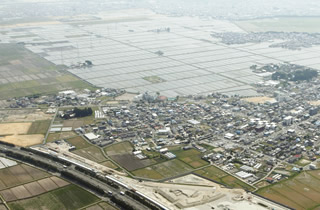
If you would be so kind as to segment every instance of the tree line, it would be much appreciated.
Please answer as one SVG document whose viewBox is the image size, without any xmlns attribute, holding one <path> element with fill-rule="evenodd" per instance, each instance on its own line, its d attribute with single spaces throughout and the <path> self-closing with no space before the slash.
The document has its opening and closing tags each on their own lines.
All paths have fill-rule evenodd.
<svg viewBox="0 0 320 210">
<path fill-rule="evenodd" d="M 75 113 L 75 117 L 83 117 L 90 116 L 94 113 L 93 112 L 92 108 L 89 107 L 89 108 L 80 109 L 76 107 L 73 112 Z"/>
<path fill-rule="evenodd" d="M 272 74 L 272 80 L 277 80 L 282 79 L 292 81 L 309 81 L 318 76 L 318 72 L 316 70 L 310 69 L 307 69 L 303 70 L 296 70 L 298 71 L 288 73 L 284 72 L 276 72 Z"/>
</svg>

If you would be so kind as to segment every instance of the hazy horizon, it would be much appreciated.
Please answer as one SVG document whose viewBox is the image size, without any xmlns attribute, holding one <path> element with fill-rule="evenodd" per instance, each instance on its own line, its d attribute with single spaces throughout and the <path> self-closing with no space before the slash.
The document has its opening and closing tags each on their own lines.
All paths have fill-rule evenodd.
<svg viewBox="0 0 320 210">
<path fill-rule="evenodd" d="M 123 0 L 119 1 L 111 0 L 93 0 L 91 1 L 77 0 L 17 0 L 10 1 L 6 0 L 0 3 L 1 13 L 0 18 L 4 20 L 10 18 L 40 17 L 59 16 L 69 16 L 85 14 L 94 14 L 105 11 L 118 9 L 141 8 L 150 9 L 158 13 L 173 15 L 204 16 L 225 19 L 247 19 L 278 16 L 320 16 L 320 6 L 316 0 L 307 0 L 303 1 L 295 0 L 244 0 L 240 1 L 230 0 L 147 0 Z"/>
</svg>

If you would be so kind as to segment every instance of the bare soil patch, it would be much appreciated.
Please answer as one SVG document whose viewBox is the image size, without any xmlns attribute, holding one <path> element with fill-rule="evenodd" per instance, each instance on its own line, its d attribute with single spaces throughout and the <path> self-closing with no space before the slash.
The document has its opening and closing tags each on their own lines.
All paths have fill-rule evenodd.
<svg viewBox="0 0 320 210">
<path fill-rule="evenodd" d="M 0 206 L 0 210 L 7 210 L 6 206 L 2 204 Z"/>
<path fill-rule="evenodd" d="M 262 97 L 255 97 L 245 98 L 242 100 L 248 101 L 246 102 L 257 103 L 255 104 L 262 103 L 271 102 L 275 100 L 274 98 L 264 96 Z"/>
<path fill-rule="evenodd" d="M 40 144 L 43 142 L 44 135 L 40 134 L 33 134 L 31 135 L 13 135 L 2 137 L 0 139 L 2 141 L 14 144 L 18 146 L 22 146 L 25 147 Z"/>
<path fill-rule="evenodd" d="M 32 176 L 30 176 L 27 172 L 21 165 L 16 165 L 18 166 L 11 167 L 7 170 L 11 170 L 9 171 L 21 182 L 19 183 L 24 183 L 29 182 L 33 180 Z"/>
<path fill-rule="evenodd" d="M 38 182 L 30 182 L 32 183 L 25 184 L 24 187 L 30 192 L 32 196 L 35 196 L 46 192 L 46 190 L 44 190 Z"/>
<path fill-rule="evenodd" d="M 126 93 L 120 96 L 116 97 L 116 100 L 120 100 L 133 101 L 134 97 L 138 95 L 136 94 Z"/>
<path fill-rule="evenodd" d="M 38 182 L 47 192 L 58 188 L 58 187 L 50 178 L 46 178 L 46 179 L 39 180 Z"/>
<path fill-rule="evenodd" d="M 73 131 L 69 132 L 64 132 L 54 133 L 50 133 L 47 139 L 47 142 L 50 142 L 62 139 L 69 139 L 69 138 L 77 136 Z"/>
<path fill-rule="evenodd" d="M 65 186 L 70 184 L 66 181 L 57 177 L 51 177 L 51 179 L 54 183 L 60 187 L 64 187 Z"/>
<path fill-rule="evenodd" d="M 78 128 L 85 125 L 85 123 L 83 121 L 79 120 L 67 120 L 63 122 L 63 126 L 66 127 L 72 127 L 74 129 Z"/>
<path fill-rule="evenodd" d="M 5 169 L 4 170 L 0 170 L 0 177 L 2 181 L 3 181 L 7 188 L 8 187 L 9 187 L 17 185 L 18 182 L 19 184 L 19 181 L 9 170 Z"/>
<path fill-rule="evenodd" d="M 22 166 L 33 178 L 34 179 L 40 179 L 48 176 L 48 174 L 42 171 L 27 165 L 22 165 Z"/>
<path fill-rule="evenodd" d="M 1 196 L 5 199 L 4 200 L 8 202 L 11 201 L 17 200 L 17 199 L 16 197 L 10 189 L 6 189 L 8 190 L 4 190 L 0 192 Z"/>
<path fill-rule="evenodd" d="M 185 184 L 196 185 L 211 186 L 215 186 L 215 183 L 212 182 L 198 176 L 193 174 L 191 174 L 181 177 L 168 181 L 168 182 L 175 183 Z"/>
<path fill-rule="evenodd" d="M 22 199 L 26 198 L 31 197 L 31 195 L 29 191 L 22 185 L 17 187 L 11 188 L 12 193 L 18 198 L 16 199 Z"/>
<path fill-rule="evenodd" d="M 30 122 L 42 120 L 47 120 L 52 119 L 53 115 L 54 114 L 47 114 L 45 113 L 41 110 L 2 110 L 1 112 L 0 110 L 0 115 L 2 118 L 0 121 L 5 122 Z"/>
<path fill-rule="evenodd" d="M 320 100 L 316 101 L 309 101 L 309 104 L 315 106 L 319 106 L 320 104 Z"/>
<path fill-rule="evenodd" d="M 0 135 L 4 136 L 5 135 L 12 135 L 23 134 L 27 134 L 28 131 L 32 123 L 4 123 L 0 124 Z"/>
<path fill-rule="evenodd" d="M 3 181 L 0 180 L 0 190 L 7 188 L 6 187 L 6 186 Z"/>
</svg>

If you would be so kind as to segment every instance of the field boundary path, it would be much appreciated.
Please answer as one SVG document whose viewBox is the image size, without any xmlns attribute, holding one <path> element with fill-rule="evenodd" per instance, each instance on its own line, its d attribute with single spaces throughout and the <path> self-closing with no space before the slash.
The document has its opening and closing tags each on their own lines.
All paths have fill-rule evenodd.
<svg viewBox="0 0 320 210">
<path fill-rule="evenodd" d="M 258 190 L 260 188 L 258 188 L 252 184 L 248 183 L 244 180 L 240 178 L 239 178 L 225 170 L 218 166 L 214 164 L 211 164 L 214 166 L 226 173 L 235 178 L 241 181 L 254 188 L 255 190 L 254 191 Z"/>
<path fill-rule="evenodd" d="M 58 113 L 58 110 L 60 109 L 57 108 L 55 113 L 51 121 L 48 129 L 45 136 L 43 141 L 43 145 L 46 144 L 47 139 L 51 129 L 52 125 L 54 122 Z"/>
</svg>

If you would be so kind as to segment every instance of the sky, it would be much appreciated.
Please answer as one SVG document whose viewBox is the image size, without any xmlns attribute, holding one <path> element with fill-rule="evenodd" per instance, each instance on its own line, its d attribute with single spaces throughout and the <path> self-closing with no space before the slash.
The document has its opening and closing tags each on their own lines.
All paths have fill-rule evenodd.
<svg viewBox="0 0 320 210">
<path fill-rule="evenodd" d="M 150 9 L 158 13 L 174 15 L 204 16 L 225 19 L 246 19 L 279 16 L 320 16 L 320 7 L 319 0 L 89 0 L 4 0 L 0 0 L 0 17 L 1 19 L 20 17 L 20 18 L 31 17 L 62 16 L 69 16 L 83 14 L 96 14 L 100 12 L 117 9 L 140 8 Z"/>
</svg>

